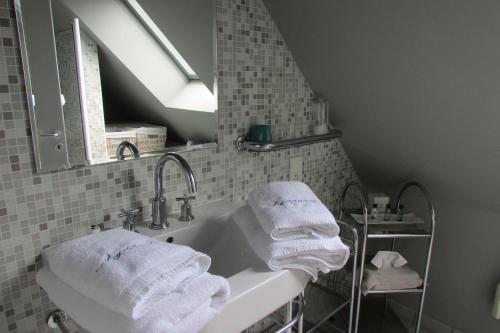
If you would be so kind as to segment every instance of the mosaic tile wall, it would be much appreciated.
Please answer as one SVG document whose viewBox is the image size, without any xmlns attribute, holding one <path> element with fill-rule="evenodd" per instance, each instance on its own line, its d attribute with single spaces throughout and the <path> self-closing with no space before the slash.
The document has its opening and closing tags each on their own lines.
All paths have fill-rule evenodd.
<svg viewBox="0 0 500 333">
<path fill-rule="evenodd" d="M 43 291 L 36 286 L 35 274 L 40 265 L 40 253 L 43 247 L 73 237 L 86 234 L 89 225 L 105 221 L 106 226 L 117 226 L 120 222 L 117 217 L 119 210 L 144 205 L 146 215 L 150 214 L 149 199 L 153 194 L 153 169 L 157 158 L 151 158 L 70 170 L 41 175 L 35 173 L 32 149 L 13 5 L 11 0 L 0 0 L 0 279 L 0 332 L 46 332 L 45 316 L 53 308 Z M 304 179 L 329 207 L 338 203 L 340 192 L 346 182 L 357 177 L 338 140 L 266 154 L 240 153 L 233 148 L 233 139 L 246 132 L 251 124 L 266 123 L 274 125 L 276 136 L 291 137 L 311 133 L 312 91 L 296 65 L 284 42 L 260 0 L 217 0 L 219 95 L 219 148 L 183 154 L 194 169 L 200 189 L 195 205 L 221 199 L 243 201 L 251 189 L 266 182 L 288 178 L 290 157 L 302 156 L 304 160 Z M 165 184 L 167 200 L 181 194 L 185 186 L 179 170 L 172 168 L 166 170 Z"/>
<path fill-rule="evenodd" d="M 108 153 L 106 143 L 104 109 L 102 94 L 100 71 L 99 63 L 98 48 L 96 43 L 83 29 L 81 32 L 81 44 L 83 68 L 83 74 L 85 82 L 85 97 L 87 109 L 87 114 L 89 126 L 91 151 L 92 161 L 108 161 Z"/>
<path fill-rule="evenodd" d="M 82 119 L 80 109 L 80 103 L 77 72 L 76 65 L 72 31 L 66 30 L 55 34 L 58 67 L 61 93 L 64 97 L 65 103 L 63 106 L 66 143 L 68 150 L 68 158 L 71 165 L 85 165 L 85 147 L 83 137 Z"/>
<path fill-rule="evenodd" d="M 86 157 L 85 148 L 83 140 L 83 127 L 80 109 L 80 102 L 77 67 L 75 57 L 75 49 L 72 29 L 56 33 L 57 57 L 61 87 L 61 91 L 67 101 L 63 108 L 69 159 L 71 165 L 85 165 Z M 106 143 L 104 110 L 102 94 L 98 50 L 97 44 L 83 29 L 80 33 L 83 70 L 85 85 L 85 100 L 90 134 L 89 138 L 91 151 L 90 161 L 108 161 L 108 153 Z"/>
</svg>

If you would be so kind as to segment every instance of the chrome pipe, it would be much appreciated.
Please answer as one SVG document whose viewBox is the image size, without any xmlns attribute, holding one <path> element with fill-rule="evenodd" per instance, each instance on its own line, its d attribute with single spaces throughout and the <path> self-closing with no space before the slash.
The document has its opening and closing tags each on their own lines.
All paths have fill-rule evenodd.
<svg viewBox="0 0 500 333">
<path fill-rule="evenodd" d="M 167 161 L 172 161 L 181 168 L 184 174 L 188 189 L 188 195 L 193 196 L 197 193 L 197 183 L 193 172 L 187 161 L 180 155 L 176 153 L 165 153 L 158 161 L 155 169 L 154 180 L 154 186 L 155 194 L 152 200 L 152 221 L 150 225 L 150 229 L 166 229 L 169 225 L 167 218 L 167 209 L 166 200 L 163 194 L 163 173 L 164 167 Z"/>
<path fill-rule="evenodd" d="M 124 160 L 125 158 L 124 153 L 125 149 L 129 148 L 129 150 L 132 154 L 134 159 L 136 159 L 140 157 L 139 151 L 137 147 L 132 143 L 128 141 L 122 141 L 117 147 L 116 152 L 116 156 L 117 160 Z"/>
<path fill-rule="evenodd" d="M 374 234 L 368 235 L 368 237 L 366 238 L 373 239 L 384 239 L 403 238 L 431 238 L 431 234 L 411 234 L 407 233 L 409 234 Z"/>
<path fill-rule="evenodd" d="M 293 316 L 293 299 L 286 304 L 284 318 L 284 324 L 285 324 L 292 321 Z M 289 327 L 286 331 L 286 333 L 292 333 L 292 329 L 290 328 Z"/>
<path fill-rule="evenodd" d="M 353 328 L 352 329 L 353 323 L 352 325 L 354 311 L 355 301 L 354 303 L 355 298 L 357 266 L 359 246 L 359 238 L 358 233 L 356 228 L 350 226 L 349 224 L 340 220 L 336 222 L 340 225 L 343 225 L 350 230 L 353 235 L 353 250 L 354 254 L 353 257 L 352 271 L 351 292 L 350 305 L 349 310 L 349 314 L 348 333 L 351 333 Z M 342 214 L 339 214 L 339 219 L 341 218 Z"/>
<path fill-rule="evenodd" d="M 273 333 L 285 333 L 289 331 L 295 324 L 299 322 L 299 321 L 303 315 L 305 302 L 302 293 L 297 296 L 298 300 L 294 302 L 298 303 L 298 307 L 297 312 L 293 318 L 285 324 L 282 328 L 275 332 Z M 287 303 L 287 311 L 290 304 L 295 301 L 290 301 L 292 302 Z"/>
<path fill-rule="evenodd" d="M 331 140 L 342 136 L 342 131 L 335 129 L 326 134 L 306 136 L 304 137 L 276 141 L 269 143 L 260 143 L 247 141 L 247 139 L 245 136 L 241 136 L 236 139 L 234 143 L 235 146 L 238 151 L 261 152 L 268 152 L 283 149 L 296 147 L 304 145 L 322 142 Z"/>
<path fill-rule="evenodd" d="M 366 294 L 389 294 L 408 293 L 422 293 L 423 291 L 423 289 L 418 288 L 416 289 L 403 289 L 383 290 L 374 290 L 366 291 Z"/>
<path fill-rule="evenodd" d="M 397 197 L 396 202 L 398 208 L 402 197 L 406 191 L 410 188 L 415 187 L 422 192 L 427 202 L 431 217 L 430 235 L 429 244 L 426 256 L 426 260 L 424 276 L 423 280 L 421 297 L 420 299 L 415 326 L 415 332 L 418 333 L 420 330 L 424 304 L 428 281 L 428 278 L 430 266 L 430 262 L 432 254 L 432 248 L 434 239 L 435 227 L 435 210 L 431 200 L 431 197 L 427 189 L 420 183 L 416 181 L 410 181 L 405 184 L 400 191 Z"/>
<path fill-rule="evenodd" d="M 344 210 L 345 199 L 347 195 L 348 191 L 351 187 L 355 189 L 358 195 L 358 199 L 362 208 L 363 216 L 364 220 L 363 229 L 364 234 L 362 243 L 361 256 L 361 260 L 359 276 L 358 291 L 356 307 L 356 311 L 354 328 L 354 332 L 357 333 L 359 325 L 359 319 L 361 302 L 362 294 L 362 284 L 364 272 L 365 258 L 367 245 L 368 225 L 368 212 L 367 203 L 365 197 L 364 192 L 361 186 L 358 182 L 350 182 L 345 186 L 342 194 L 341 201 L 339 209 L 339 217 L 342 218 Z M 353 275 L 353 287 L 355 284 L 356 276 Z M 357 263 L 357 257 L 356 260 L 356 265 Z M 351 293 L 354 295 L 354 292 Z"/>
<path fill-rule="evenodd" d="M 157 198 L 162 195 L 163 189 L 163 172 L 164 166 L 167 161 L 173 161 L 183 170 L 184 174 L 188 187 L 188 194 L 195 194 L 197 191 L 197 184 L 192 170 L 187 161 L 180 155 L 176 153 L 167 153 L 162 156 L 158 161 L 155 170 L 155 197 Z"/>
</svg>

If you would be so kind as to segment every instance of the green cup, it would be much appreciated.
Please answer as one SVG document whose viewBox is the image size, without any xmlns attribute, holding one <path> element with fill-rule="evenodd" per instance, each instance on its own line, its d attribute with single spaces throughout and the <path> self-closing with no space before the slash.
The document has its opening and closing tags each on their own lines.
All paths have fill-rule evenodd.
<svg viewBox="0 0 500 333">
<path fill-rule="evenodd" d="M 271 143 L 272 141 L 272 134 L 271 125 L 252 125 L 250 129 L 250 141 L 263 144 L 261 143 Z"/>
</svg>

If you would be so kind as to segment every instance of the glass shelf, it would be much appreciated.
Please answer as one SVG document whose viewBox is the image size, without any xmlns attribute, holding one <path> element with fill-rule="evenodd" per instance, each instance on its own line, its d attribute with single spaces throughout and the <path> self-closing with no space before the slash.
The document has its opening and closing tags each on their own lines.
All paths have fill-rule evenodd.
<svg viewBox="0 0 500 333">
<path fill-rule="evenodd" d="M 236 139 L 235 144 L 238 151 L 261 152 L 269 152 L 289 148 L 310 144 L 321 142 L 328 141 L 332 139 L 338 138 L 342 136 L 342 132 L 339 130 L 333 129 L 329 133 L 321 135 L 315 135 L 304 137 L 299 138 L 276 141 L 269 143 L 262 144 L 248 141 L 245 136 L 241 136 Z"/>
<path fill-rule="evenodd" d="M 407 223 L 393 224 L 389 223 L 385 224 L 380 223 L 372 224 L 368 223 L 368 231 L 367 238 L 374 239 L 380 239 L 384 238 L 388 239 L 401 238 L 431 238 L 431 233 L 425 228 L 425 224 L 419 223 Z M 351 216 L 352 210 L 348 210 L 342 221 L 357 229 L 360 234 L 364 232 L 364 224 L 360 224 Z"/>
</svg>

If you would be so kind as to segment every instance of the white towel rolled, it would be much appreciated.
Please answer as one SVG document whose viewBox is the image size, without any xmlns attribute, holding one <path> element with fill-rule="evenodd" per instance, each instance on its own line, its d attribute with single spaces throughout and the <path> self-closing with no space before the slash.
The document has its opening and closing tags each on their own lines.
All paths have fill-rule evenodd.
<svg viewBox="0 0 500 333">
<path fill-rule="evenodd" d="M 342 242 L 338 236 L 327 238 L 319 238 L 311 237 L 291 240 L 275 241 L 267 234 L 263 230 L 257 220 L 252 210 L 249 206 L 245 206 L 238 209 L 233 215 L 234 220 L 240 228 L 245 236 L 249 244 L 257 255 L 266 263 L 271 270 L 292 269 L 297 269 L 302 270 L 310 274 L 313 280 L 317 280 L 319 270 L 326 273 L 332 270 L 337 270 L 343 267 L 346 263 L 349 257 L 350 252 L 348 247 Z"/>
<path fill-rule="evenodd" d="M 54 275 L 48 268 L 44 267 L 37 273 L 37 282 L 47 293 L 52 302 L 62 309 L 77 323 L 83 328 L 94 333 L 141 333 L 145 332 L 152 333 L 194 333 L 200 331 L 222 308 L 229 298 L 229 285 L 225 279 L 205 273 L 192 280 L 182 288 L 174 291 L 141 318 L 136 320 L 115 312 L 101 305 L 79 293 Z"/>
<path fill-rule="evenodd" d="M 375 267 L 372 268 L 368 266 L 365 267 L 362 288 L 363 293 L 365 294 L 369 291 L 374 290 L 382 291 L 396 289 L 412 289 L 421 286 L 422 280 L 417 272 L 416 272 L 407 265 L 396 268 L 388 268 L 378 269 Z"/>
<path fill-rule="evenodd" d="M 277 240 L 295 239 L 310 235 L 318 237 L 334 237 L 339 235 L 339 229 L 334 217 L 331 213 L 322 203 L 307 185 L 301 182 L 293 181 L 286 182 L 272 182 L 264 185 L 256 189 L 249 194 L 248 203 L 252 208 L 259 222 L 266 233 L 270 235 L 272 239 Z"/>
<path fill-rule="evenodd" d="M 43 255 L 53 273 L 60 279 L 83 295 L 112 310 L 134 319 L 140 318 L 147 313 L 161 300 L 181 284 L 186 283 L 208 270 L 210 263 L 210 258 L 204 254 L 195 251 L 189 247 L 165 243 L 139 234 L 121 229 L 115 229 L 68 241 L 47 249 L 43 251 Z"/>
</svg>

